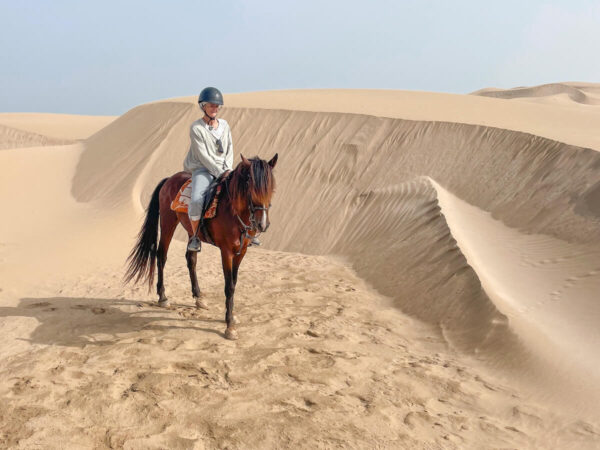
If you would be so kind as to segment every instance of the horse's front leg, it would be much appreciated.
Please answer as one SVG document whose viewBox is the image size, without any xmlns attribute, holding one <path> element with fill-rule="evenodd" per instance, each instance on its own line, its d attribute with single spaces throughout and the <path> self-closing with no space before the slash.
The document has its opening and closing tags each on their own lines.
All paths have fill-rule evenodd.
<svg viewBox="0 0 600 450">
<path fill-rule="evenodd" d="M 238 335 L 235 326 L 233 317 L 234 297 L 235 287 L 233 271 L 233 255 L 231 251 L 221 249 L 221 251 L 225 288 L 224 288 L 226 299 L 226 314 L 225 318 L 227 326 L 225 333 L 226 339 L 234 340 L 238 338 Z"/>
<path fill-rule="evenodd" d="M 241 253 L 241 254 L 233 257 L 232 268 L 232 272 L 233 286 L 235 290 L 237 284 L 238 272 L 239 267 L 244 256 L 246 252 L 246 248 L 244 248 Z M 240 323 L 236 315 L 233 313 L 232 318 L 233 324 L 236 325 Z"/>
<path fill-rule="evenodd" d="M 207 303 L 202 299 L 202 295 L 198 283 L 196 269 L 197 256 L 197 252 L 190 251 L 186 251 L 186 257 L 187 265 L 190 277 L 193 297 L 197 308 L 208 309 Z"/>
</svg>

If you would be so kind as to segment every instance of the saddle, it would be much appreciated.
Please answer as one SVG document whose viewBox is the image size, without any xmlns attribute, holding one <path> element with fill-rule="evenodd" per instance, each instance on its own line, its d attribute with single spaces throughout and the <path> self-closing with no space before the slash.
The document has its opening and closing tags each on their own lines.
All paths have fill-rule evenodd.
<svg viewBox="0 0 600 450">
<path fill-rule="evenodd" d="M 209 186 L 205 194 L 202 212 L 203 219 L 211 219 L 216 216 L 222 185 L 218 179 L 215 179 Z M 178 212 L 187 213 L 191 197 L 191 177 L 182 186 L 170 206 L 171 210 Z"/>
</svg>

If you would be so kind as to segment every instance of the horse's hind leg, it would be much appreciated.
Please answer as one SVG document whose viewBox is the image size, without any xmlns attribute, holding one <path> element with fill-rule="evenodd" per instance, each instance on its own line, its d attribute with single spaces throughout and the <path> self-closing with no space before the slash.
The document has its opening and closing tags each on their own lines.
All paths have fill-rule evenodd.
<svg viewBox="0 0 600 450">
<path fill-rule="evenodd" d="M 162 307 L 168 306 L 168 299 L 165 294 L 164 281 L 163 273 L 167 258 L 168 249 L 177 225 L 178 221 L 177 217 L 174 212 L 161 210 L 160 217 L 161 235 L 157 251 L 157 267 L 158 271 L 157 280 L 157 293 L 159 297 L 158 305 Z"/>
<path fill-rule="evenodd" d="M 197 256 L 197 252 L 190 251 L 186 251 L 186 256 L 187 266 L 189 271 L 191 283 L 192 292 L 197 308 L 208 309 L 208 306 L 205 301 L 201 298 L 202 296 L 198 283 L 196 269 Z"/>
</svg>

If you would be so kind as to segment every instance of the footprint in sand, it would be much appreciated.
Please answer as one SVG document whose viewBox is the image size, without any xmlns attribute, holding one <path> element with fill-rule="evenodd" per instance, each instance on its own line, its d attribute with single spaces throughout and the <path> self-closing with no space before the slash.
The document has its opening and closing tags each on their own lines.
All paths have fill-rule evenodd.
<svg viewBox="0 0 600 450">
<path fill-rule="evenodd" d="M 32 383 L 34 377 L 26 376 L 24 377 L 19 377 L 12 387 L 11 390 L 15 395 L 19 395 L 24 394 L 26 391 L 37 388 Z"/>
</svg>

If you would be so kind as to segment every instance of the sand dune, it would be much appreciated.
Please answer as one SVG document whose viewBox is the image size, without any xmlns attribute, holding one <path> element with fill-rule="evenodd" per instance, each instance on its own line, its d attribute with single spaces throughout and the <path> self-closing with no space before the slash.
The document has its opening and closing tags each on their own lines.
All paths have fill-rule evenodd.
<svg viewBox="0 0 600 450">
<path fill-rule="evenodd" d="M 596 349 L 600 338 L 597 325 L 600 318 L 600 303 L 597 296 L 600 291 L 600 249 L 596 246 L 571 243 L 542 234 L 529 234 L 507 227 L 487 213 L 460 200 L 437 184 L 436 186 L 442 211 L 462 252 L 498 311 L 505 315 L 511 331 L 519 337 L 521 356 L 513 351 L 511 364 L 516 363 L 522 367 L 517 371 L 523 376 L 523 367 L 530 367 L 530 381 L 548 395 L 561 384 L 567 386 L 569 400 L 579 397 L 580 407 L 593 404 L 590 394 L 595 394 L 600 380 L 600 355 Z M 552 369 L 553 376 L 547 379 L 535 370 L 535 365 Z M 497 351 L 498 343 L 491 343 Z"/>
<path fill-rule="evenodd" d="M 52 138 L 68 140 L 74 140 L 85 139 L 107 125 L 114 120 L 117 116 L 92 116 L 68 114 L 32 113 L 0 113 L 0 124 L 21 130 L 43 135 Z"/>
<path fill-rule="evenodd" d="M 466 201 L 491 212 L 509 225 L 554 235 L 566 240 L 585 241 L 600 235 L 595 222 L 600 216 L 595 204 L 600 178 L 594 168 L 600 157 L 597 152 L 523 133 L 467 124 L 399 120 L 361 115 L 334 113 L 317 115 L 302 111 L 269 111 L 235 108 L 226 111 L 224 116 L 235 125 L 237 148 L 248 155 L 256 154 L 266 157 L 282 150 L 287 156 L 280 169 L 284 177 L 293 181 L 282 186 L 284 199 L 291 198 L 289 192 L 302 188 L 306 192 L 318 189 L 321 200 L 311 208 L 327 211 L 332 203 L 357 192 L 408 180 L 426 174 Z M 187 129 L 196 112 L 194 104 L 166 102 L 137 107 L 88 140 L 74 179 L 72 193 L 78 201 L 122 201 L 130 195 L 142 172 L 148 178 L 140 205 L 144 205 L 154 185 L 164 174 L 181 169 L 181 159 L 188 147 Z M 285 210 L 283 218 L 289 231 L 278 239 L 296 238 L 288 228 L 302 222 L 288 220 L 293 212 Z M 295 200 L 304 210 L 314 203 L 308 194 Z M 313 251 L 325 252 L 328 247 L 313 243 Z M 261 116 L 261 127 L 254 126 L 257 114 Z M 107 167 L 106 174 L 95 169 L 98 165 Z M 282 248 L 287 242 L 277 241 L 275 245 Z M 331 229 L 318 222 L 319 230 Z M 139 133 L 145 136 L 143 141 L 135 137 Z M 465 178 L 464 170 L 474 174 Z M 297 248 L 304 247 L 304 242 L 298 242 Z M 340 188 L 331 193 L 332 185 Z M 336 209 L 325 214 L 338 214 Z M 269 135 L 266 129 L 277 130 Z"/>
<path fill-rule="evenodd" d="M 15 148 L 44 146 L 49 145 L 69 144 L 79 140 L 87 138 L 113 121 L 116 117 L 110 116 L 85 116 L 61 114 L 26 113 L 0 113 L 0 150 Z"/>
<path fill-rule="evenodd" d="M 510 102 L 488 97 L 427 92 L 403 91 L 327 89 L 328 90 L 296 90 L 260 92 L 226 95 L 227 108 L 250 108 L 303 111 L 349 113 L 391 118 L 396 118 L 420 121 L 427 121 L 461 123 L 520 131 L 578 146 L 600 150 L 600 139 L 596 131 L 600 126 L 600 109 L 593 107 L 581 108 L 581 104 L 560 105 L 528 102 Z M 195 96 L 168 100 L 192 103 L 196 101 Z"/>
<path fill-rule="evenodd" d="M 576 103 L 587 105 L 600 105 L 600 84 L 588 83 L 552 83 L 530 87 L 520 87 L 509 89 L 486 88 L 473 92 L 472 95 L 505 99 L 518 99 L 530 101 L 565 105 Z"/>
<path fill-rule="evenodd" d="M 600 143 L 592 126 L 600 117 L 591 104 L 545 105 L 474 96 L 378 91 L 296 91 L 230 95 L 223 115 L 232 126 L 237 155 L 280 156 L 271 228 L 262 238 L 266 249 L 252 249 L 243 264 L 236 299 L 242 321 L 239 342 L 222 340 L 223 294 L 217 252 L 208 246 L 200 257 L 200 284 L 213 308 L 208 312 L 193 310 L 181 238 L 173 243 L 167 268 L 167 292 L 174 304 L 169 310 L 158 309 L 144 287 L 120 286 L 123 263 L 152 190 L 160 179 L 179 170 L 187 149 L 189 124 L 199 116 L 193 97 L 142 104 L 107 125 L 78 145 L 9 150 L 0 153 L 1 166 L 12 168 L 11 175 L 0 182 L 0 200 L 7 205 L 16 193 L 13 186 L 27 168 L 38 175 L 23 193 L 43 202 L 37 212 L 52 239 L 31 268 L 29 255 L 40 246 L 25 209 L 1 230 L 2 279 L 0 327 L 7 339 L 0 353 L 5 359 L 0 393 L 5 399 L 0 439 L 6 446 L 124 446 L 130 448 L 280 447 L 485 448 L 593 448 L 600 444 L 598 325 L 600 318 Z M 378 101 L 362 103 L 374 94 Z"/>
</svg>

